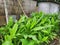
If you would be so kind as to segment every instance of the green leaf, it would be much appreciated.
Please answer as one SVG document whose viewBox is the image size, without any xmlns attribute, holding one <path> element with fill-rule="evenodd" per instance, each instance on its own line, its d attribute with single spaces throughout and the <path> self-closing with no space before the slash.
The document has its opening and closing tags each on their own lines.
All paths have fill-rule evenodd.
<svg viewBox="0 0 60 45">
<path fill-rule="evenodd" d="M 31 38 L 36 41 L 38 41 L 36 36 L 34 35 L 29 35 L 29 38 Z"/>
<path fill-rule="evenodd" d="M 43 33 L 47 34 L 51 33 L 47 30 L 42 30 Z"/>
<path fill-rule="evenodd" d="M 42 37 L 43 35 L 39 33 L 38 34 L 38 38 L 40 42 L 42 41 Z"/>
<path fill-rule="evenodd" d="M 47 26 L 42 26 L 44 27 L 41 26 L 33 28 L 32 30 L 36 31 L 39 30 L 45 29 L 53 26 L 54 25 L 49 25 Z"/>
<path fill-rule="evenodd" d="M 48 18 L 49 17 L 45 17 L 45 19 L 44 17 L 40 23 L 40 25 L 45 23 Z"/>
<path fill-rule="evenodd" d="M 12 45 L 14 44 L 9 41 L 4 41 L 6 42 L 2 43 L 2 45 Z"/>
<path fill-rule="evenodd" d="M 31 24 L 30 30 L 31 29 L 36 25 L 37 21 L 36 22 L 36 17 L 35 17 L 31 20 L 33 20 Z"/>
<path fill-rule="evenodd" d="M 35 41 L 31 40 L 28 44 L 29 45 L 35 45 Z"/>
<path fill-rule="evenodd" d="M 52 24 L 56 24 L 55 23 L 53 16 L 51 20 Z"/>
<path fill-rule="evenodd" d="M 43 42 L 48 40 L 48 35 L 47 37 L 43 37 L 42 39 L 42 43 Z"/>
<path fill-rule="evenodd" d="M 42 15 L 38 20 L 36 24 L 37 24 L 43 19 L 44 15 L 45 14 L 40 14 Z"/>
<path fill-rule="evenodd" d="M 18 28 L 18 24 L 16 22 L 13 27 L 10 31 L 10 34 L 11 38 L 14 38 L 17 30 Z"/>
<path fill-rule="evenodd" d="M 31 19 L 29 18 L 26 25 L 27 29 L 29 29 L 31 24 L 30 25 Z"/>
<path fill-rule="evenodd" d="M 28 45 L 29 41 L 25 39 L 21 39 L 22 43 L 22 45 Z"/>
<path fill-rule="evenodd" d="M 24 35 L 24 37 L 25 39 L 30 38 L 32 38 L 32 40 L 38 41 L 36 36 L 34 35 Z"/>
<path fill-rule="evenodd" d="M 5 37 L 5 41 L 11 41 L 10 35 L 6 35 Z"/>
<path fill-rule="evenodd" d="M 12 17 L 10 17 L 8 22 L 7 27 L 9 27 L 13 26 L 13 24 L 14 22 Z"/>
<path fill-rule="evenodd" d="M 21 16 L 18 23 L 20 24 L 21 22 L 25 22 L 26 20 L 26 16 Z"/>
</svg>

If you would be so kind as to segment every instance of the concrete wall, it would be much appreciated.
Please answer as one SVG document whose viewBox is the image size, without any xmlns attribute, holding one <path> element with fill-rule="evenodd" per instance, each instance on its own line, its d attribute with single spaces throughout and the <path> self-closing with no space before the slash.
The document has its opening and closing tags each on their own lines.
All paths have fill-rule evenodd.
<svg viewBox="0 0 60 45">
<path fill-rule="evenodd" d="M 6 21 L 5 16 L 0 16 L 0 26 L 3 25 L 7 24 L 6 23 Z"/>
<path fill-rule="evenodd" d="M 23 7 L 25 12 L 27 13 L 35 11 L 37 3 L 36 1 L 28 0 L 23 0 Z"/>
<path fill-rule="evenodd" d="M 7 7 L 9 15 L 14 14 L 20 14 L 22 12 L 20 7 L 19 6 L 18 2 L 15 0 L 6 0 Z M 4 14 L 4 1 L 2 0 L 0 0 L 0 15 Z"/>
<path fill-rule="evenodd" d="M 59 11 L 59 5 L 54 3 L 46 2 L 42 2 L 40 3 L 39 3 L 38 7 L 38 11 L 42 11 L 46 13 L 58 13 Z"/>
</svg>

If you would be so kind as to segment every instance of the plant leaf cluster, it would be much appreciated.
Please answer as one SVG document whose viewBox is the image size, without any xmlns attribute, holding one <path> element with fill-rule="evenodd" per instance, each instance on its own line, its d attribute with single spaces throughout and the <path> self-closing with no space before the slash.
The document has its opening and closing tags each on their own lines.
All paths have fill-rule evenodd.
<svg viewBox="0 0 60 45">
<path fill-rule="evenodd" d="M 35 12 L 37 13 L 32 13 L 31 16 L 27 18 L 26 16 L 22 15 L 21 15 L 19 20 L 16 22 L 14 22 L 12 18 L 10 18 L 9 23 L 5 26 L 0 28 L 0 33 L 2 37 L 1 40 L 1 45 L 48 45 L 50 42 L 51 41 L 55 39 L 57 35 L 56 31 L 57 33 L 57 28 L 55 27 L 58 27 L 58 14 L 45 14 L 41 12 Z"/>
</svg>

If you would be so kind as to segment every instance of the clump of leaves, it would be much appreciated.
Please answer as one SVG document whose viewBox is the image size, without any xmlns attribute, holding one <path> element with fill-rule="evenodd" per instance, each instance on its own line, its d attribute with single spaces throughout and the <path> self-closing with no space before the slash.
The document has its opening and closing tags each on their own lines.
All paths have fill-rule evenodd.
<svg viewBox="0 0 60 45">
<path fill-rule="evenodd" d="M 31 17 L 27 18 L 25 16 L 21 16 L 20 20 L 19 20 L 19 27 L 18 28 L 19 28 L 18 33 L 20 34 L 19 36 L 22 36 L 23 37 L 23 40 L 20 41 L 22 42 L 22 45 L 26 43 L 26 40 L 28 44 L 25 45 L 28 45 L 29 44 L 28 41 L 33 41 L 34 42 L 34 44 L 36 43 L 38 45 L 42 44 L 42 43 L 48 44 L 50 42 L 50 40 L 53 40 L 58 35 L 55 33 L 56 31 L 55 31 L 56 24 L 58 24 L 58 17 L 57 17 L 58 15 L 57 14 L 45 14 L 41 12 L 40 13 L 33 13 L 31 14 Z M 55 31 L 55 32 L 54 31 Z M 32 44 L 33 45 L 33 44 Z"/>
<path fill-rule="evenodd" d="M 56 28 L 54 28 L 58 26 L 56 26 L 58 23 L 58 15 L 56 14 L 45 14 L 41 12 L 35 12 L 37 13 L 32 13 L 30 17 L 27 18 L 27 17 L 23 15 L 21 16 L 20 17 L 19 21 L 18 21 L 13 24 L 11 20 L 11 23 L 7 23 L 9 24 L 4 27 L 4 30 L 7 26 L 9 31 L 7 32 L 9 33 L 6 32 L 4 32 L 8 34 L 5 34 L 4 36 L 4 40 L 2 44 L 3 45 L 44 45 L 42 44 L 48 45 L 49 42 L 55 38 L 56 38 L 57 34 L 56 33 Z"/>
</svg>

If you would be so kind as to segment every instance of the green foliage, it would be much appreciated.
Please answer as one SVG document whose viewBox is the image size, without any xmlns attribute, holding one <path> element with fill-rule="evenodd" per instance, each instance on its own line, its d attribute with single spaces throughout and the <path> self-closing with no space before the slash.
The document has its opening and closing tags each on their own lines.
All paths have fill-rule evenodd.
<svg viewBox="0 0 60 45">
<path fill-rule="evenodd" d="M 16 22 L 13 27 L 12 26 L 12 30 L 11 28 L 9 32 L 10 32 L 10 35 L 7 34 L 7 36 L 6 34 L 4 38 L 5 40 L 2 45 L 7 45 L 5 44 L 9 45 L 13 45 L 12 42 L 13 37 L 14 38 L 18 28 L 18 26 Z"/>
<path fill-rule="evenodd" d="M 35 12 L 37 13 L 32 13 L 30 17 L 28 19 L 27 17 L 22 15 L 22 17 L 21 15 L 19 20 L 20 21 L 18 21 L 14 23 L 12 19 L 10 19 L 10 22 L 5 26 L 0 28 L 1 33 L 0 34 L 2 34 L 4 38 L 4 41 L 2 38 L 3 42 L 2 40 L 2 45 L 44 45 L 42 44 L 49 45 L 47 44 L 51 42 L 50 41 L 55 39 L 57 35 L 56 31 L 57 32 L 56 28 L 57 29 L 56 27 L 58 27 L 58 15 L 56 14 L 45 14 L 41 12 L 39 13 Z M 6 33 L 6 31 L 7 31 L 7 32 Z"/>
</svg>

